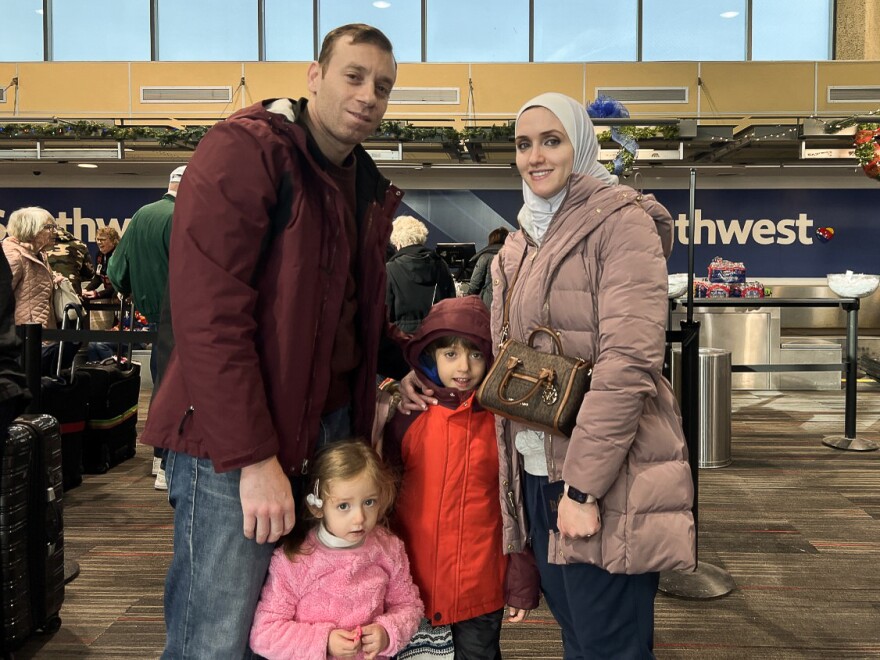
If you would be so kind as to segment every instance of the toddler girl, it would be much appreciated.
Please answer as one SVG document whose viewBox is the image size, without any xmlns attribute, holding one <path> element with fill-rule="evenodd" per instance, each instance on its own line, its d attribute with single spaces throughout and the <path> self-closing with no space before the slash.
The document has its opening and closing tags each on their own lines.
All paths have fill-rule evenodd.
<svg viewBox="0 0 880 660">
<path fill-rule="evenodd" d="M 252 651 L 269 659 L 321 660 L 337 657 L 371 660 L 391 656 L 405 646 L 416 630 L 424 609 L 410 574 L 409 562 L 402 542 L 383 526 L 394 496 L 394 478 L 373 449 L 360 440 L 334 442 L 320 451 L 313 461 L 303 518 L 274 554 L 253 622 L 250 638 Z"/>
</svg>

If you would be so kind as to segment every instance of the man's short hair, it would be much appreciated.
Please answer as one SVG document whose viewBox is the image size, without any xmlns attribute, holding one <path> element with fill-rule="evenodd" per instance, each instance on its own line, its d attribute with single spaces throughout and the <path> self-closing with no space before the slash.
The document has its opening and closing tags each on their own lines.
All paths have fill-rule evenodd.
<svg viewBox="0 0 880 660">
<path fill-rule="evenodd" d="M 341 26 L 330 31 L 324 38 L 318 60 L 322 73 L 326 73 L 326 67 L 332 55 L 336 42 L 343 37 L 350 36 L 352 45 L 365 43 L 374 45 L 393 56 L 393 48 L 391 42 L 383 32 L 377 28 L 363 23 L 355 23 Z"/>
<path fill-rule="evenodd" d="M 424 245 L 428 236 L 428 230 L 427 226 L 416 218 L 412 216 L 403 215 L 396 218 L 393 222 L 393 227 L 390 239 L 391 243 L 399 249 L 405 247 L 413 245 Z"/>
</svg>

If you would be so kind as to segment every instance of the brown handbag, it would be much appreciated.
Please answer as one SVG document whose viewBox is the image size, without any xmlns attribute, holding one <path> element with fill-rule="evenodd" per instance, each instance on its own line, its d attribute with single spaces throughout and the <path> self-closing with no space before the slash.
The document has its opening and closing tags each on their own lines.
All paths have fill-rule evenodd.
<svg viewBox="0 0 880 660">
<path fill-rule="evenodd" d="M 506 337 L 509 332 L 509 307 L 513 289 L 525 258 L 525 252 L 505 297 L 503 310 L 502 343 L 491 368 L 477 391 L 477 400 L 487 410 L 535 429 L 571 436 L 584 395 L 589 391 L 593 366 L 582 359 L 565 356 L 557 333 L 550 327 L 542 326 L 535 329 L 530 335 L 526 344 Z M 556 353 L 545 353 L 534 348 L 535 337 L 543 333 L 549 335 L 554 343 Z"/>
</svg>

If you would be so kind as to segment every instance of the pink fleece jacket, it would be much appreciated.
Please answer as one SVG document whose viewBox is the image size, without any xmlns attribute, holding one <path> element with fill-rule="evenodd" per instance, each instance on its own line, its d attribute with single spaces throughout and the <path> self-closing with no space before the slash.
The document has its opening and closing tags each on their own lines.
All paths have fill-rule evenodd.
<svg viewBox="0 0 880 660">
<path fill-rule="evenodd" d="M 314 530 L 310 532 L 304 547 L 313 549 L 307 554 L 299 554 L 293 562 L 285 556 L 281 547 L 275 551 L 257 608 L 250 636 L 252 651 L 270 660 L 326 660 L 329 634 L 335 628 L 349 629 L 374 623 L 382 625 L 389 635 L 389 644 L 379 657 L 390 657 L 405 646 L 417 629 L 423 614 L 423 605 L 411 576 L 409 563 L 403 543 L 389 531 L 377 527 L 358 548 L 328 548 L 318 541 Z M 355 658 L 362 660 L 364 654 L 360 653 Z"/>
</svg>

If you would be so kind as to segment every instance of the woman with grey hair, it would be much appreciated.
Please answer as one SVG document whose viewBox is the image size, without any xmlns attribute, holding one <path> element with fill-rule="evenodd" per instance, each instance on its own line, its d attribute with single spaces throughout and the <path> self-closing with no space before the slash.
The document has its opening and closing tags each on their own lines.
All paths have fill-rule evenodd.
<svg viewBox="0 0 880 660">
<path fill-rule="evenodd" d="M 25 207 L 12 212 L 7 225 L 8 237 L 2 241 L 3 251 L 12 271 L 12 286 L 15 299 L 15 324 L 38 323 L 44 327 L 54 329 L 57 325 L 52 301 L 55 285 L 64 277 L 50 270 L 45 253 L 54 245 L 56 225 L 53 216 L 42 207 Z"/>
<path fill-rule="evenodd" d="M 398 251 L 387 262 L 386 302 L 390 319 L 402 331 L 412 333 L 418 328 L 434 303 L 440 300 L 456 296 L 455 284 L 447 265 L 437 253 L 425 246 L 428 235 L 427 226 L 413 216 L 401 216 L 394 220 L 390 241 Z"/>
</svg>

